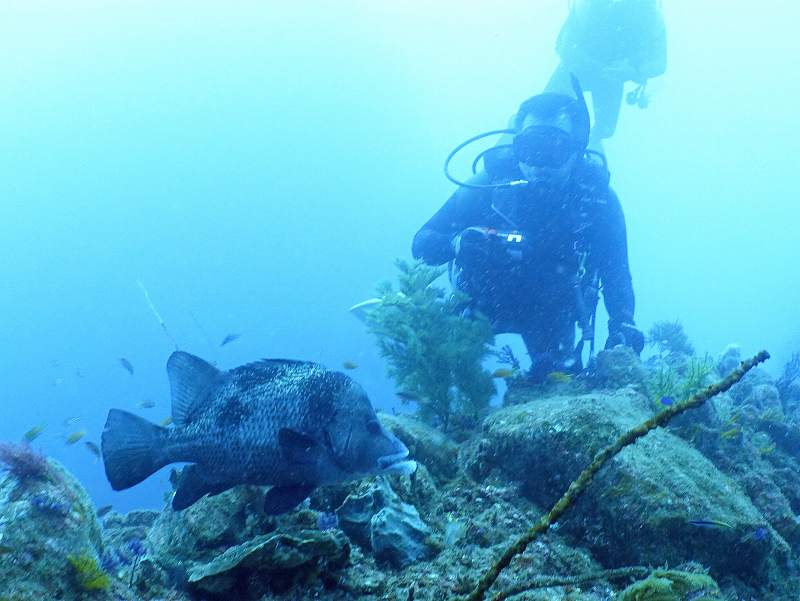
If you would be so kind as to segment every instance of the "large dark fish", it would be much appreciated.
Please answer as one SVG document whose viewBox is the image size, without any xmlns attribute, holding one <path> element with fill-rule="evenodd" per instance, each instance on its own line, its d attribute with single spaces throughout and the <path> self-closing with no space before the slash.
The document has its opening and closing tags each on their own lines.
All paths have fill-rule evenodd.
<svg viewBox="0 0 800 601">
<path fill-rule="evenodd" d="M 217 494 L 239 484 L 272 485 L 265 499 L 265 510 L 273 515 L 291 510 L 320 485 L 340 482 L 375 473 L 413 471 L 416 463 L 407 460 L 408 448 L 380 424 L 365 392 L 354 380 L 339 372 L 333 372 L 315 363 L 287 360 L 263 360 L 223 372 L 199 358 L 178 350 L 166 362 L 171 387 L 173 428 L 162 428 L 126 411 L 111 409 L 102 436 L 101 448 L 107 478 L 116 491 L 134 486 L 165 465 L 176 462 L 193 463 L 181 472 L 171 506 L 177 510 L 186 508 L 206 494 Z"/>
</svg>

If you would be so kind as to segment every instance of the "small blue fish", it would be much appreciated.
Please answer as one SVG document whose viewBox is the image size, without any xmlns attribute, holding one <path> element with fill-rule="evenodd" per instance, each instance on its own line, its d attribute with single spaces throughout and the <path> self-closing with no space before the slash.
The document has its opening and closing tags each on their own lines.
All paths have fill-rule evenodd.
<svg viewBox="0 0 800 601">
<path fill-rule="evenodd" d="M 767 528 L 763 526 L 758 526 L 747 538 L 756 541 L 762 541 L 769 537 L 769 532 Z"/>
<path fill-rule="evenodd" d="M 131 362 L 127 359 L 123 357 L 119 359 L 120 364 L 132 377 L 134 374 L 134 368 Z"/>
<path fill-rule="evenodd" d="M 665 396 L 660 399 L 660 403 L 665 406 L 671 406 L 674 404 L 674 400 L 670 397 L 669 396 Z"/>
<path fill-rule="evenodd" d="M 689 524 L 697 527 L 714 529 L 715 528 L 733 528 L 733 526 L 727 523 L 720 520 L 709 520 L 701 519 L 699 520 L 689 520 Z"/>
<path fill-rule="evenodd" d="M 226 335 L 219 345 L 221 347 L 235 341 L 241 337 L 241 334 L 236 333 L 233 333 Z"/>
</svg>

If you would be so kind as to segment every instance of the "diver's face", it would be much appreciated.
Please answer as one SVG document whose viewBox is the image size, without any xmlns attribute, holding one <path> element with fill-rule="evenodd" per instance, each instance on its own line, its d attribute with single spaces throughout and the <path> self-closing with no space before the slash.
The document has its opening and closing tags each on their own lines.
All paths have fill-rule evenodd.
<svg viewBox="0 0 800 601">
<path fill-rule="evenodd" d="M 545 163 L 553 163 L 549 161 L 543 161 L 518 157 L 518 165 L 525 179 L 532 183 L 545 183 L 556 186 L 563 185 L 568 179 L 577 161 L 578 153 L 573 151 L 568 154 L 563 161 L 556 161 L 557 165 Z M 543 126 L 557 134 L 559 130 L 568 136 L 572 134 L 572 125 L 568 116 L 564 113 L 560 113 L 556 118 L 543 120 L 533 115 L 529 115 L 524 119 L 520 135 L 524 134 L 526 128 L 535 128 L 539 126 Z"/>
</svg>

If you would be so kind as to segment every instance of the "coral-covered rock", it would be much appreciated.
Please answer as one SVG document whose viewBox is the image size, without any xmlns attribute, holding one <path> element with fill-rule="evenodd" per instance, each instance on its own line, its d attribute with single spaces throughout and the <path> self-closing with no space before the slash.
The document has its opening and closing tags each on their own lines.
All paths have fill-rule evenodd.
<svg viewBox="0 0 800 601">
<path fill-rule="evenodd" d="M 718 375 L 721 377 L 725 377 L 735 369 L 738 368 L 741 362 L 741 350 L 739 344 L 730 344 L 725 347 L 718 358 L 717 358 L 715 367 Z"/>
<path fill-rule="evenodd" d="M 43 599 L 80 600 L 90 593 L 95 600 L 113 599 L 111 579 L 101 566 L 102 546 L 101 533 L 92 503 L 81 484 L 56 461 L 45 459 L 29 446 L 8 444 L 3 447 L 3 467 L 9 470 L 0 477 L 0 596 L 21 601 L 39 601 Z M 39 465 L 39 469 L 27 469 L 26 466 Z"/>
<path fill-rule="evenodd" d="M 642 390 L 647 379 L 647 373 L 639 358 L 630 348 L 620 346 L 612 349 L 600 351 L 595 358 L 596 364 L 592 377 L 593 385 L 609 389 L 616 389 L 631 386 Z"/>
<path fill-rule="evenodd" d="M 688 443 L 666 431 L 656 430 L 621 452 L 600 473 L 562 521 L 560 531 L 589 546 L 601 562 L 609 566 L 637 564 L 675 564 L 694 559 L 712 567 L 716 574 L 730 574 L 754 580 L 766 577 L 767 561 L 774 553 L 785 556 L 789 547 L 736 485 Z M 649 418 L 639 395 L 622 393 L 617 395 L 593 394 L 572 398 L 552 398 L 504 409 L 486 419 L 481 441 L 466 460 L 471 473 L 479 477 L 494 469 L 520 482 L 525 495 L 547 508 L 566 491 L 571 481 L 590 463 L 595 454 L 625 432 Z"/>
<path fill-rule="evenodd" d="M 194 590 L 222 592 L 228 596 L 234 588 L 238 599 L 258 599 L 270 591 L 287 589 L 299 579 L 306 583 L 326 578 L 345 563 L 349 550 L 346 537 L 336 529 L 321 530 L 318 512 L 303 508 L 278 517 L 268 515 L 263 512 L 264 488 L 239 486 L 215 496 L 204 497 L 187 509 L 177 512 L 166 506 L 150 528 L 145 543 L 148 553 L 142 560 L 135 584 L 141 593 L 153 597 L 162 596 L 171 589 L 190 588 Z"/>
<path fill-rule="evenodd" d="M 192 588 L 213 593 L 222 593 L 252 586 L 251 581 L 258 581 L 259 586 L 283 589 L 288 588 L 295 580 L 303 580 L 340 568 L 347 562 L 349 555 L 349 544 L 345 536 L 339 531 L 299 530 L 295 531 L 260 535 L 239 545 L 231 547 L 207 563 L 195 565 L 188 573 L 188 581 Z M 251 591 L 247 591 L 248 598 L 254 596 Z"/>
<path fill-rule="evenodd" d="M 433 477 L 440 481 L 453 478 L 457 470 L 457 463 L 458 445 L 439 431 L 409 416 L 401 415 L 378 414 L 382 424 L 408 447 L 412 458 L 425 466 Z"/>
<path fill-rule="evenodd" d="M 418 560 L 430 558 L 440 549 L 430 527 L 421 519 L 415 507 L 402 501 L 392 489 L 386 479 L 378 477 L 373 481 L 365 484 L 349 495 L 337 512 L 340 526 L 348 536 L 352 540 L 365 549 L 372 551 L 379 560 L 385 561 L 397 567 L 401 567 Z"/>
<path fill-rule="evenodd" d="M 403 503 L 396 507 L 386 507 L 377 512 L 371 519 L 370 530 L 370 542 L 375 557 L 380 561 L 384 561 L 396 567 L 403 567 L 411 563 L 424 559 L 428 559 L 436 553 L 439 547 L 431 542 L 433 532 L 429 526 L 422 521 L 417 511 L 413 506 Z"/>
</svg>

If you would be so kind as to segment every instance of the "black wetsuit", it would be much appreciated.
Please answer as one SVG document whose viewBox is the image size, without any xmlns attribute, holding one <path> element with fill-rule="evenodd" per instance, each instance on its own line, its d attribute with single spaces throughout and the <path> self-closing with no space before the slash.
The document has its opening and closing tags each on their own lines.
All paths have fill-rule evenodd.
<svg viewBox="0 0 800 601">
<path fill-rule="evenodd" d="M 601 285 L 611 329 L 614 323 L 633 323 L 634 298 L 628 261 L 625 220 L 618 198 L 608 185 L 608 172 L 598 162 L 585 158 L 576 166 L 567 183 L 559 190 L 540 185 L 493 189 L 459 188 L 414 237 L 413 256 L 436 266 L 453 260 L 454 285 L 472 296 L 473 307 L 489 317 L 497 333 L 510 332 L 522 334 L 534 364 L 545 370 L 559 369 L 560 364 L 572 357 L 576 321 L 579 315 L 574 285 L 579 263 L 577 248 L 588 252 L 585 264 L 587 275 L 584 281 L 596 274 Z M 492 236 L 487 239 L 488 252 L 480 260 L 469 265 L 458 265 L 452 242 L 463 230 L 473 226 L 494 228 L 500 232 L 518 232 L 523 239 Z M 513 159 L 506 155 L 486 161 L 489 173 L 481 172 L 470 182 L 485 183 L 523 179 Z"/>
</svg>

